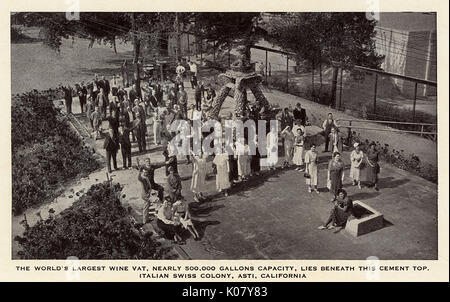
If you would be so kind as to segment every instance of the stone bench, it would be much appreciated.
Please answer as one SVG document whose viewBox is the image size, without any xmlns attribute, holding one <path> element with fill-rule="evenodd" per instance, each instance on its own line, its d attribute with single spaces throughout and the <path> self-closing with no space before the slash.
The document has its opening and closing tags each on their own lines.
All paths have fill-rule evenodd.
<svg viewBox="0 0 450 302">
<path fill-rule="evenodd" d="M 347 221 L 346 225 L 345 230 L 353 236 L 357 237 L 383 228 L 384 222 L 383 224 L 384 218 L 382 214 L 366 204 L 360 201 L 353 201 L 354 216 Z"/>
</svg>

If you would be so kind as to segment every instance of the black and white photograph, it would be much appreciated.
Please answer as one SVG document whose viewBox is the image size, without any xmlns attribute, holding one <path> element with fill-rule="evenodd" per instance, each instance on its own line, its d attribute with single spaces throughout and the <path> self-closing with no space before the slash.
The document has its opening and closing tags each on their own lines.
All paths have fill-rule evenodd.
<svg viewBox="0 0 450 302">
<path fill-rule="evenodd" d="M 196 11 L 148 11 L 131 8 L 127 11 L 108 10 L 105 6 L 103 11 L 81 9 L 77 11 L 19 10 L 10 12 L 10 54 L 11 220 L 11 260 L 193 260 L 339 260 L 341 264 L 331 270 L 344 271 L 347 259 L 375 263 L 388 260 L 440 260 L 438 184 L 443 157 L 438 152 L 438 115 L 447 114 L 438 109 L 439 97 L 438 68 L 449 68 L 438 63 L 438 44 L 440 40 L 437 11 L 413 11 L 407 7 L 401 11 L 257 11 Z M 257 266 L 263 278 L 306 278 L 293 266 Z M 233 267 L 219 272 L 212 268 L 204 278 L 231 278 Z M 163 274 L 146 272 L 138 277 L 150 279 L 164 278 Z M 245 262 L 237 270 L 246 271 Z"/>
</svg>

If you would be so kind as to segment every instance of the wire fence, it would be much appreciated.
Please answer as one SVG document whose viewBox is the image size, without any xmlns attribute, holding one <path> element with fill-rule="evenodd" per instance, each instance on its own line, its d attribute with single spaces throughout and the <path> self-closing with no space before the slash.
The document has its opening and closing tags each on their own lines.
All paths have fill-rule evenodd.
<svg viewBox="0 0 450 302">
<path fill-rule="evenodd" d="M 305 63 L 296 64 L 287 58 L 290 54 L 279 52 L 265 55 L 262 47 L 258 47 L 258 51 L 252 52 L 252 59 L 264 66 L 261 70 L 264 75 L 265 83 L 268 87 L 277 89 L 345 112 L 357 118 L 400 123 L 385 123 L 390 127 L 402 130 L 416 131 L 418 135 L 426 136 L 420 133 L 435 133 L 437 129 L 437 86 L 434 82 L 358 67 L 348 70 L 336 66 L 322 65 L 321 68 L 312 69 Z M 436 135 L 425 135 L 431 139 L 436 139 Z M 271 51 L 266 49 L 267 53 Z"/>
</svg>

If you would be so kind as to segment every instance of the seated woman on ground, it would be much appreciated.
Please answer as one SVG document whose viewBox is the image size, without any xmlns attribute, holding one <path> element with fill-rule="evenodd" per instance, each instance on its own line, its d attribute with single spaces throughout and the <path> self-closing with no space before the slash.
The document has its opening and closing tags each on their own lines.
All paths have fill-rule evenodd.
<svg viewBox="0 0 450 302">
<path fill-rule="evenodd" d="M 176 243 L 184 243 L 180 235 L 182 230 L 180 221 L 175 220 L 172 213 L 172 206 L 170 202 L 169 203 L 169 198 L 165 198 L 163 205 L 159 209 L 157 215 L 157 224 L 158 228 L 164 232 L 164 235 L 167 239 L 172 240 Z"/>
<path fill-rule="evenodd" d="M 179 221 L 183 227 L 184 228 L 188 230 L 194 238 L 196 240 L 200 239 L 200 237 L 197 231 L 192 222 L 190 213 L 189 211 L 187 202 L 182 198 L 181 198 L 175 202 L 172 207 L 173 215 L 173 220 L 175 221 Z"/>
<path fill-rule="evenodd" d="M 351 199 L 347 195 L 347 191 L 340 189 L 337 196 L 333 207 L 330 213 L 330 215 L 325 224 L 318 227 L 319 230 L 330 229 L 338 227 L 344 228 L 348 219 L 353 213 L 353 204 Z"/>
</svg>

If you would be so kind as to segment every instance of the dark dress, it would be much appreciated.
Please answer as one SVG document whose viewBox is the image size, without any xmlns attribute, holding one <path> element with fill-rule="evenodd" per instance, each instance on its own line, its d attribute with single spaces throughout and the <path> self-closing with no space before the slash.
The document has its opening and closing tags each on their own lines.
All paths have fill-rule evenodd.
<svg viewBox="0 0 450 302">
<path fill-rule="evenodd" d="M 336 203 L 332 210 L 330 214 L 331 219 L 335 226 L 344 226 L 346 223 L 348 219 L 353 213 L 353 204 L 352 200 L 347 197 L 346 196 L 343 200 L 338 197 L 336 201 Z"/>
<path fill-rule="evenodd" d="M 369 149 L 367 152 L 367 158 L 369 163 L 366 167 L 366 180 L 372 184 L 376 184 L 378 181 L 378 174 L 380 170 L 379 163 L 378 164 L 379 158 L 379 152 L 376 150 Z"/>
<path fill-rule="evenodd" d="M 177 201 L 181 196 L 182 185 L 180 176 L 177 174 L 173 173 L 172 175 L 169 175 L 167 181 L 168 181 L 169 191 L 169 196 L 173 203 Z"/>
<path fill-rule="evenodd" d="M 333 159 L 329 162 L 328 168 L 330 175 L 330 179 L 331 183 L 330 192 L 335 195 L 337 195 L 339 190 L 342 188 L 342 174 L 344 170 L 344 165 L 342 161 L 335 162 Z"/>
<path fill-rule="evenodd" d="M 229 155 L 229 165 L 230 171 L 229 176 L 229 180 L 232 184 L 233 180 L 237 180 L 239 176 L 238 173 L 238 163 L 237 158 L 234 157 L 234 155 Z"/>
</svg>

